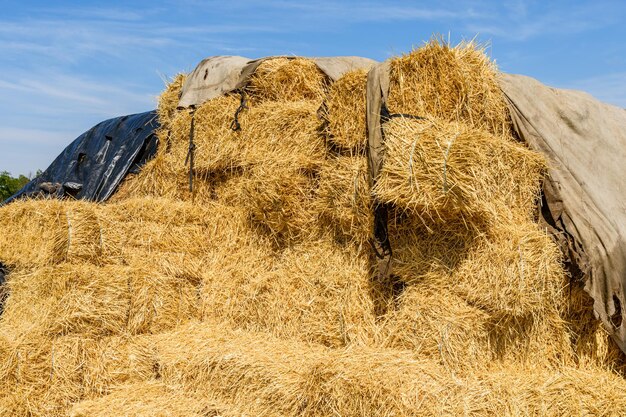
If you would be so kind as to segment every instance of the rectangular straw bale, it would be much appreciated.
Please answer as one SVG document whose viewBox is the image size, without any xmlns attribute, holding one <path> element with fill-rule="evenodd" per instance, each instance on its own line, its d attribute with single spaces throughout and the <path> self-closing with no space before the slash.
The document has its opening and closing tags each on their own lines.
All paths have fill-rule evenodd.
<svg viewBox="0 0 626 417">
<path fill-rule="evenodd" d="M 377 337 L 377 344 L 383 347 L 412 350 L 417 358 L 428 358 L 439 362 L 452 372 L 488 367 L 492 357 L 489 344 L 489 315 L 447 290 L 418 283 L 406 287 L 397 300 L 397 307 L 389 311 L 380 321 L 380 331 Z"/>
<path fill-rule="evenodd" d="M 134 272 L 129 278 L 130 303 L 127 329 L 131 334 L 155 333 L 167 330 L 194 317 L 199 317 L 199 298 L 198 289 L 194 282 L 187 280 L 185 276 L 164 274 L 153 267 L 150 253 L 140 258 L 135 256 L 130 265 Z"/>
<path fill-rule="evenodd" d="M 189 190 L 189 166 L 172 160 L 167 154 L 163 155 L 157 154 L 154 158 L 146 163 L 138 174 L 126 178 L 109 200 L 109 202 L 119 202 L 140 197 L 153 198 L 164 198 L 184 202 L 193 202 L 198 205 L 215 200 L 214 183 L 216 176 L 211 173 L 194 169 L 193 174 L 193 191 Z"/>
<path fill-rule="evenodd" d="M 618 375 L 601 369 L 593 368 L 576 369 L 567 367 L 557 371 L 549 370 L 529 370 L 522 367 L 511 366 L 478 375 L 463 386 L 453 400 L 464 406 L 463 410 L 467 415 L 488 416 L 616 416 L 626 414 L 626 398 L 624 394 L 625 380 Z"/>
<path fill-rule="evenodd" d="M 287 165 L 307 169 L 313 169 L 319 166 L 325 157 L 326 153 L 324 138 L 319 131 L 321 124 L 317 114 L 318 105 L 309 100 L 292 101 L 265 102 L 252 107 L 242 115 L 242 128 L 239 139 L 242 165 L 246 166 L 271 163 Z"/>
<path fill-rule="evenodd" d="M 328 78 L 317 66 L 312 60 L 304 58 L 290 58 L 280 57 L 265 60 L 259 64 L 246 89 L 253 104 L 269 101 L 285 101 L 312 100 L 318 107 L 323 100 L 327 90 L 329 82 Z"/>
<path fill-rule="evenodd" d="M 355 243 L 358 247 L 366 244 L 372 235 L 373 225 L 373 210 L 368 176 L 367 159 L 363 156 L 340 156 L 328 160 L 322 167 L 319 174 L 319 187 L 315 203 L 318 219 L 323 230 L 330 232 L 342 240 Z"/>
<path fill-rule="evenodd" d="M 29 268 L 54 264 L 65 260 L 68 246 L 67 233 L 66 203 L 58 200 L 20 200 L 0 208 L 0 258 L 5 265 L 18 268 Z"/>
<path fill-rule="evenodd" d="M 421 47 L 390 61 L 390 84 L 387 105 L 391 113 L 401 113 L 419 116 L 434 116 L 447 121 L 462 121 L 475 128 L 482 129 L 496 135 L 510 135 L 510 129 L 508 109 L 497 79 L 498 71 L 496 66 L 485 53 L 484 49 L 473 42 L 462 42 L 454 47 L 440 39 L 433 39 Z"/>
<path fill-rule="evenodd" d="M 84 362 L 83 367 L 84 373 L 82 386 L 85 398 L 93 398 L 108 394 L 120 385 L 144 381 L 156 377 L 157 367 L 156 352 L 151 338 L 144 336 L 135 336 L 124 334 L 120 336 L 109 336 L 98 339 L 84 339 Z"/>
<path fill-rule="evenodd" d="M 126 326 L 130 300 L 128 289 L 128 281 L 133 272 L 128 268 L 113 265 L 101 267 L 85 264 L 80 265 L 63 263 L 57 266 L 40 268 L 31 272 L 13 272 L 8 282 L 10 293 L 2 318 L 2 324 L 17 334 L 27 333 L 36 329 L 50 336 L 71 334 L 102 335 L 120 333 Z"/>
<path fill-rule="evenodd" d="M 85 400 L 75 404 L 69 412 L 70 417 L 98 417 L 121 416 L 146 417 L 204 417 L 209 416 L 242 417 L 246 414 L 238 413 L 228 406 L 210 398 L 196 398 L 181 391 L 178 387 L 165 385 L 157 380 L 151 380 L 121 386 L 108 395 L 100 398 Z"/>
<path fill-rule="evenodd" d="M 218 395 L 222 400 L 243 402 L 256 409 L 267 410 L 295 416 L 299 407 L 306 400 L 299 397 L 299 387 L 316 356 L 326 354 L 328 350 L 318 347 L 306 347 L 292 341 L 276 339 L 264 333 L 251 333 L 229 330 L 227 326 L 204 323 L 191 323 L 180 327 L 173 332 L 161 334 L 156 343 L 162 381 L 169 385 L 173 384 L 182 386 L 189 393 L 200 396 L 208 394 Z"/>
<path fill-rule="evenodd" d="M 239 253 L 216 254 L 207 265 L 202 288 L 204 318 L 228 322 L 239 328 L 267 331 L 279 337 L 291 337 L 332 346 L 366 342 L 373 328 L 373 306 L 369 291 L 369 270 L 366 260 L 357 258 L 326 241 L 315 241 L 289 248 L 272 261 L 272 254 L 257 247 L 241 248 Z"/>
<path fill-rule="evenodd" d="M 224 95 L 210 100 L 204 103 L 195 110 L 180 110 L 173 117 L 169 134 L 167 161 L 172 165 L 184 167 L 189 150 L 189 142 L 193 112 L 194 124 L 193 140 L 195 145 L 194 154 L 194 170 L 199 173 L 206 173 L 227 170 L 239 166 L 238 153 L 242 145 L 240 132 L 236 132 L 230 127 L 241 100 L 235 95 Z"/>
<path fill-rule="evenodd" d="M 243 176 L 233 202 L 238 207 L 246 211 L 255 226 L 275 242 L 276 246 L 281 247 L 295 241 L 306 239 L 317 232 L 314 203 L 316 187 L 316 178 L 313 173 L 305 171 L 295 166 L 259 164 Z"/>
<path fill-rule="evenodd" d="M 489 337 L 490 350 L 493 356 L 493 364 L 504 364 L 508 366 L 523 366 L 534 369 L 560 369 L 566 366 L 575 366 L 574 353 L 567 324 L 555 309 L 551 311 L 545 311 L 540 314 L 522 317 L 516 316 L 500 316 L 492 315 L 487 326 Z"/>
<path fill-rule="evenodd" d="M 391 273 L 396 276 L 402 281 L 412 283 L 431 282 L 433 277 L 448 276 L 468 255 L 476 240 L 485 232 L 474 223 L 466 223 L 461 220 L 434 223 L 425 225 L 419 218 L 392 208 L 389 214 L 388 233 L 393 251 L 393 256 L 391 260 Z"/>
<path fill-rule="evenodd" d="M 1 347 L 3 357 L 0 369 L 1 374 L 0 385 L 2 392 L 0 396 L 0 415 L 23 416 L 62 416 L 71 403 L 78 400 L 82 394 L 82 370 L 81 339 L 74 336 L 65 336 L 58 338 L 45 338 L 40 335 L 33 334 L 29 337 L 12 342 L 9 352 Z"/>
<path fill-rule="evenodd" d="M 534 209 L 545 167 L 544 158 L 521 145 L 502 137 L 497 137 L 463 124 L 445 122 L 437 119 L 417 120 L 399 117 L 384 124 L 385 140 L 385 155 L 381 173 L 373 192 L 380 201 L 393 204 L 429 221 L 483 215 L 488 215 L 492 218 L 511 211 L 530 217 Z"/>
<path fill-rule="evenodd" d="M 331 85 L 325 104 L 324 118 L 327 123 L 326 131 L 330 142 L 342 150 L 354 154 L 363 154 L 367 145 L 366 124 L 366 97 L 367 69 L 357 69 L 345 73 Z"/>
<path fill-rule="evenodd" d="M 536 224 L 531 222 L 520 222 L 516 224 L 503 223 L 493 226 L 484 237 L 475 241 L 467 255 L 457 266 L 448 277 L 442 277 L 441 285 L 447 287 L 474 305 L 479 306 L 496 315 L 525 316 L 539 314 L 544 311 L 563 308 L 565 302 L 563 290 L 568 282 L 561 263 L 561 252 L 545 231 L 540 230 Z"/>
</svg>

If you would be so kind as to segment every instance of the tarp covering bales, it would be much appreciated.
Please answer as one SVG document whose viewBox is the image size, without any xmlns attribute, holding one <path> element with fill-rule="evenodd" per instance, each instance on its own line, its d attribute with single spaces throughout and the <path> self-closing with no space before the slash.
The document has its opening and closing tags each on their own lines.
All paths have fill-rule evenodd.
<svg viewBox="0 0 626 417">
<path fill-rule="evenodd" d="M 6 305 L 0 323 L 0 415 L 58 416 L 153 415 L 190 416 L 411 416 L 626 415 L 626 359 L 593 315 L 593 302 L 567 275 L 559 247 L 536 216 L 542 182 L 551 166 L 549 159 L 516 139 L 495 64 L 472 42 L 454 47 L 436 40 L 386 63 L 388 89 L 379 111 L 367 112 L 367 68 L 353 68 L 335 80 L 313 60 L 301 57 L 264 59 L 240 86 L 242 67 L 217 77 L 230 80 L 227 92 L 185 107 L 179 103 L 188 76 L 178 74 L 159 99 L 158 153 L 135 175 L 130 175 L 105 203 L 67 200 L 21 200 L 0 208 L 0 254 L 0 259 L 8 268 Z M 376 148 L 368 145 L 366 115 L 376 118 L 381 140 Z M 381 153 L 376 177 L 367 164 L 373 149 Z M 371 246 L 375 229 L 391 244 L 386 248 Z"/>
<path fill-rule="evenodd" d="M 250 78 L 255 72 L 260 64 L 268 60 L 274 60 L 278 58 L 287 59 L 295 59 L 295 56 L 283 57 L 269 57 L 253 60 L 238 56 L 215 56 L 203 60 L 188 77 L 183 87 L 178 105 L 184 107 L 197 106 L 208 100 L 241 88 L 248 84 Z M 348 71 L 359 69 L 369 69 L 377 62 L 368 58 L 349 56 L 351 57 L 323 57 L 310 59 L 330 80 L 335 81 Z M 297 76 L 297 74 L 288 74 L 292 76 Z"/>
<path fill-rule="evenodd" d="M 544 186 L 545 204 L 543 214 L 547 225 L 552 228 L 557 239 L 575 267 L 574 274 L 579 272 L 585 280 L 585 289 L 594 298 L 594 310 L 625 353 L 626 351 L 626 212 L 626 113 L 623 109 L 599 102 L 589 95 L 581 92 L 548 88 L 530 77 L 502 74 L 500 83 L 509 103 L 515 131 L 530 147 L 546 156 L 550 167 L 548 180 Z"/>
<path fill-rule="evenodd" d="M 79 199 L 94 201 L 103 201 L 109 198 L 129 172 L 136 172 L 148 160 L 153 157 L 158 145 L 155 130 L 159 127 L 155 111 L 119 117 L 101 122 L 74 140 L 52 163 L 42 174 L 30 182 L 6 202 L 19 198 L 49 195 L 56 197 L 70 196 Z"/>
</svg>

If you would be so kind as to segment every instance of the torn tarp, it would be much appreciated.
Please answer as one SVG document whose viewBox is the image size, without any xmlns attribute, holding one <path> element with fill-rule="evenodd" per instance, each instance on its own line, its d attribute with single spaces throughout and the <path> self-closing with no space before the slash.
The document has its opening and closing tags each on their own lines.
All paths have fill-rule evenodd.
<svg viewBox="0 0 626 417">
<path fill-rule="evenodd" d="M 158 142 L 155 132 L 159 125 L 157 119 L 156 110 L 143 113 L 119 117 L 101 122 L 74 140 L 41 175 L 31 181 L 13 196 L 5 201 L 5 204 L 15 199 L 45 195 L 61 197 L 65 196 L 94 201 L 102 201 L 108 199 L 129 172 L 137 172 L 140 167 L 155 154 Z"/>
</svg>

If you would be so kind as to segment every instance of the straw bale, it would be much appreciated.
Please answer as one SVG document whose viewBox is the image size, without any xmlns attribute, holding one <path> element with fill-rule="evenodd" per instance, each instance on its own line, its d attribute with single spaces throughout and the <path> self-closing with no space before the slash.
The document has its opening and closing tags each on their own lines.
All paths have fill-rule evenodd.
<svg viewBox="0 0 626 417">
<path fill-rule="evenodd" d="M 570 286 L 567 291 L 567 307 L 563 314 L 564 319 L 568 325 L 577 364 L 583 367 L 599 367 L 619 372 L 622 376 L 626 375 L 626 356 L 612 339 L 602 325 L 601 321 L 594 316 L 593 305 L 593 300 L 584 290 L 582 282 L 570 282 Z"/>
<path fill-rule="evenodd" d="M 20 200 L 0 208 L 0 237 L 0 260 L 9 267 L 26 268 L 53 264 L 63 261 L 67 254 L 67 235 L 66 203 L 56 200 Z"/>
<path fill-rule="evenodd" d="M 437 119 L 419 120 L 404 118 L 395 118 L 384 125 L 385 137 L 385 156 L 381 174 L 373 191 L 380 201 L 394 204 L 429 221 L 489 214 L 493 217 L 503 216 L 507 209 L 531 217 L 546 164 L 542 157 L 519 144 L 507 139 L 490 135 L 483 131 L 470 128 L 464 124 L 443 122 Z"/>
<path fill-rule="evenodd" d="M 567 324 L 556 311 L 547 311 L 540 314 L 522 317 L 516 316 L 492 316 L 488 324 L 490 347 L 493 357 L 493 363 L 501 363 L 510 366 L 522 366 L 531 369 L 561 369 L 565 366 L 575 366 L 575 359 Z"/>
<path fill-rule="evenodd" d="M 159 122 L 162 131 L 167 131 L 171 126 L 171 122 L 177 108 L 183 85 L 185 82 L 187 75 L 183 73 L 179 73 L 174 76 L 169 83 L 166 84 L 166 89 L 161 94 L 158 99 L 157 113 Z"/>
<path fill-rule="evenodd" d="M 109 202 L 119 202 L 140 197 L 165 198 L 175 201 L 195 202 L 201 204 L 215 199 L 213 175 L 203 172 L 193 172 L 193 193 L 189 189 L 189 167 L 184 165 L 184 160 L 176 162 L 169 159 L 167 154 L 161 155 L 157 154 L 154 159 L 146 163 L 137 175 L 126 179 L 109 200 Z"/>
<path fill-rule="evenodd" d="M 360 245 L 366 244 L 372 234 L 373 226 L 373 211 L 368 177 L 367 158 L 360 156 L 340 156 L 328 160 L 323 166 L 319 174 L 319 187 L 315 204 L 319 223 L 322 228 L 330 231 L 342 240 L 350 241 Z"/>
<path fill-rule="evenodd" d="M 377 344 L 384 347 L 413 350 L 417 357 L 433 359 L 455 372 L 468 368 L 487 367 L 492 358 L 489 342 L 489 314 L 469 304 L 461 298 L 447 290 L 431 286 L 416 284 L 407 287 L 399 297 L 397 309 L 390 310 L 381 320 Z"/>
<path fill-rule="evenodd" d="M 366 96 L 367 70 L 359 69 L 347 72 L 331 85 L 326 102 L 324 117 L 328 124 L 326 132 L 331 143 L 343 150 L 356 154 L 363 154 L 367 143 L 366 126 Z"/>
<path fill-rule="evenodd" d="M 268 410 L 261 412 L 252 409 L 248 406 L 235 405 L 225 402 L 213 395 L 193 396 L 182 390 L 179 386 L 164 384 L 157 380 L 149 380 L 119 387 L 110 394 L 104 397 L 78 402 L 69 412 L 70 417 L 105 417 L 122 415 L 136 417 L 232 417 L 261 416 L 268 417 L 281 415 Z"/>
<path fill-rule="evenodd" d="M 277 165 L 260 164 L 251 170 L 243 177 L 238 190 L 231 190 L 231 193 L 237 191 L 236 195 L 230 194 L 234 199 L 236 205 L 246 211 L 255 226 L 266 233 L 275 242 L 276 246 L 281 247 L 291 242 L 304 240 L 316 231 L 314 203 L 316 184 L 316 178 L 312 173 L 304 171 L 296 167 Z"/>
<path fill-rule="evenodd" d="M 67 226 L 67 230 L 62 232 L 68 236 L 59 236 L 58 241 L 65 239 L 67 240 L 66 261 L 71 262 L 91 262 L 97 264 L 102 261 L 102 234 L 96 210 L 92 205 L 84 204 L 70 204 L 66 211 Z"/>
<path fill-rule="evenodd" d="M 239 165 L 238 154 L 242 145 L 242 139 L 240 133 L 232 130 L 231 125 L 234 119 L 235 113 L 240 104 L 239 98 L 233 95 L 225 95 L 207 101 L 195 110 L 193 140 L 195 146 L 194 155 L 194 171 L 201 174 L 232 169 Z M 181 110 L 174 115 L 171 126 L 167 159 L 169 164 L 184 167 L 189 150 L 189 143 L 193 110 Z"/>
<path fill-rule="evenodd" d="M 445 286 L 471 303 L 497 315 L 524 316 L 540 314 L 545 311 L 562 309 L 565 304 L 563 290 L 567 283 L 567 279 L 561 263 L 561 255 L 558 248 L 548 235 L 532 222 L 520 222 L 516 224 L 504 223 L 496 225 L 481 239 L 476 240 L 466 256 L 451 273 L 448 277 L 442 277 L 441 285 Z"/>
<path fill-rule="evenodd" d="M 418 218 L 392 209 L 389 214 L 388 233 L 393 251 L 393 255 L 390 266 L 392 274 L 396 275 L 404 282 L 418 283 L 423 281 L 432 282 L 434 277 L 447 276 L 464 260 L 475 243 L 484 233 L 481 223 L 466 223 L 461 220 L 434 223 L 426 225 Z"/>
<path fill-rule="evenodd" d="M 317 66 L 312 60 L 304 58 L 288 58 L 280 57 L 265 60 L 260 64 L 252 76 L 246 89 L 253 103 L 268 101 L 283 101 L 312 100 L 319 106 L 323 100 L 327 90 L 329 82 L 328 78 Z"/>
<path fill-rule="evenodd" d="M 476 128 L 485 130 L 496 135 L 510 135 L 510 126 L 508 109 L 497 79 L 498 73 L 496 65 L 486 56 L 484 48 L 473 42 L 463 42 L 453 47 L 439 39 L 433 39 L 423 46 L 399 57 L 393 58 L 390 63 L 390 84 L 387 104 L 391 113 L 400 113 L 421 116 L 433 116 L 449 121 L 462 121 Z"/>
<path fill-rule="evenodd" d="M 323 137 L 319 131 L 321 123 L 317 115 L 317 105 L 312 101 L 301 100 L 295 101 L 265 102 L 250 108 L 245 114 L 245 118 L 242 122 L 240 157 L 243 165 L 274 164 L 280 164 L 309 169 L 314 169 L 324 160 L 326 151 Z"/>
<path fill-rule="evenodd" d="M 411 352 L 377 348 L 353 347 L 346 349 L 326 349 L 285 339 L 275 339 L 264 334 L 229 330 L 224 327 L 205 324 L 189 325 L 163 337 L 157 342 L 163 381 L 169 384 L 179 384 L 192 393 L 209 392 L 227 400 L 234 399 L 254 405 L 258 409 L 270 409 L 284 414 L 309 416 L 326 415 L 424 415 L 428 416 L 457 415 L 545 415 L 550 416 L 577 415 L 581 409 L 585 415 L 619 415 L 626 411 L 625 381 L 618 376 L 595 368 L 577 370 L 565 367 L 558 371 L 511 367 L 473 372 L 465 375 L 456 375 L 432 360 L 415 360 Z"/>
<path fill-rule="evenodd" d="M 84 339 L 84 351 L 83 378 L 82 385 L 84 393 L 84 398 L 92 398 L 108 394 L 118 386 L 129 383 L 144 381 L 156 377 L 157 369 L 157 360 L 153 342 L 149 337 L 124 334 L 120 336 L 111 336 L 98 339 Z"/>
<path fill-rule="evenodd" d="M 9 352 L 3 352 L 3 360 L 0 383 L 2 390 L 0 394 L 0 415 L 23 416 L 62 416 L 71 403 L 79 399 L 82 393 L 82 374 L 81 339 L 73 336 L 66 336 L 54 339 L 43 338 L 39 335 L 31 335 L 13 343 Z"/>
<path fill-rule="evenodd" d="M 369 292 L 369 272 L 367 260 L 353 257 L 349 251 L 343 251 L 328 241 L 315 241 L 285 249 L 277 258 L 266 249 L 255 247 L 244 247 L 237 253 L 216 254 L 208 263 L 201 291 L 205 319 L 228 322 L 235 327 L 254 330 L 264 330 L 281 337 L 293 337 L 330 346 L 340 346 L 345 344 L 366 342 L 373 327 L 373 307 Z"/>
<path fill-rule="evenodd" d="M 130 265 L 134 273 L 129 278 L 128 288 L 130 295 L 130 303 L 127 327 L 128 331 L 133 334 L 150 333 L 155 333 L 172 328 L 179 324 L 199 315 L 199 304 L 198 289 L 193 281 L 187 280 L 185 276 L 165 274 L 158 272 L 150 266 L 153 256 L 146 254 L 146 256 L 134 258 Z"/>
<path fill-rule="evenodd" d="M 100 267 L 87 264 L 70 264 L 64 263 L 57 266 L 40 268 L 30 272 L 13 272 L 8 282 L 10 293 L 2 319 L 2 325 L 12 329 L 15 334 L 27 333 L 37 329 L 45 334 L 52 336 L 71 334 L 96 335 L 115 334 L 126 327 L 130 300 L 128 290 L 128 281 L 133 271 L 126 267 L 111 265 Z"/>
<path fill-rule="evenodd" d="M 136 198 L 121 202 L 102 206 L 99 215 L 102 228 L 102 238 L 104 251 L 110 260 L 122 260 L 126 262 L 133 256 L 133 252 L 138 250 L 144 253 L 151 252 L 155 255 L 162 253 L 185 253 L 189 255 L 198 255 L 205 252 L 209 243 L 208 239 L 211 227 L 210 218 L 215 217 L 216 213 L 225 213 L 225 208 L 220 208 L 214 203 L 207 206 L 202 206 L 186 202 L 174 201 L 162 198 Z"/>
</svg>

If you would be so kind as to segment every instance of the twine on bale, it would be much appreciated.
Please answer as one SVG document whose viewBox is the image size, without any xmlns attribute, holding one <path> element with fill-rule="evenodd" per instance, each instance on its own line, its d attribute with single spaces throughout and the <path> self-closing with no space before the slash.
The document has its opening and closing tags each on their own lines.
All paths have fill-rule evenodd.
<svg viewBox="0 0 626 417">
<path fill-rule="evenodd" d="M 189 164 L 189 191 L 192 196 L 192 202 L 194 195 L 193 190 L 193 186 L 194 152 L 196 147 L 194 142 L 195 120 L 195 108 L 192 108 L 190 112 L 191 116 L 191 124 L 189 134 L 189 143 L 187 155 L 185 161 L 185 166 Z"/>
</svg>

